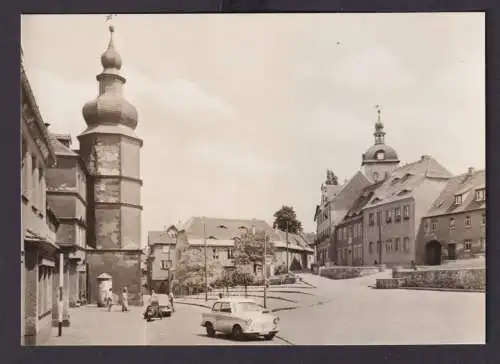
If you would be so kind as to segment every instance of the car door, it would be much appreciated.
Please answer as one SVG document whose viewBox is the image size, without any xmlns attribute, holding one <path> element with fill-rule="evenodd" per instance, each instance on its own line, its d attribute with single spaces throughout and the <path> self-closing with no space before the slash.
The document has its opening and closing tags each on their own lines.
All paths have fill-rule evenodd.
<svg viewBox="0 0 500 364">
<path fill-rule="evenodd" d="M 210 313 L 212 324 L 214 325 L 214 329 L 217 330 L 217 321 L 219 317 L 220 313 L 221 302 L 217 302 L 213 305 L 212 309 L 211 314 Z"/>
<path fill-rule="evenodd" d="M 231 323 L 232 321 L 232 315 L 231 304 L 228 302 L 222 302 L 221 305 L 220 312 L 218 316 L 216 324 L 217 326 L 217 330 L 225 332 L 230 332 L 232 327 Z"/>
</svg>

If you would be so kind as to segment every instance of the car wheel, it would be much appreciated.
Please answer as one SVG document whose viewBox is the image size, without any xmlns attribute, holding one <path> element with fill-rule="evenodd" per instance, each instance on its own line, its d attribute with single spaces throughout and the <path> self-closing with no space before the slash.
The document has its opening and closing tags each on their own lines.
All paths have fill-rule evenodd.
<svg viewBox="0 0 500 364">
<path fill-rule="evenodd" d="M 215 331 L 212 324 L 209 322 L 208 322 L 205 324 L 207 336 L 212 337 L 216 336 L 215 335 Z"/>
<path fill-rule="evenodd" d="M 242 328 L 238 325 L 234 325 L 232 330 L 232 334 L 233 338 L 237 340 L 241 340 L 241 339 L 243 335 Z"/>
<path fill-rule="evenodd" d="M 265 341 L 266 340 L 272 340 L 274 338 L 275 334 L 276 333 L 271 333 L 264 336 Z"/>
</svg>

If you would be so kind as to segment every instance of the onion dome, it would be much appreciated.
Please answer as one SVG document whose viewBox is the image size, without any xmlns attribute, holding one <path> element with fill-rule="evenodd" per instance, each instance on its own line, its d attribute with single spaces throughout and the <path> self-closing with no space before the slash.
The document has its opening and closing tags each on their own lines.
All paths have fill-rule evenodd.
<svg viewBox="0 0 500 364">
<path fill-rule="evenodd" d="M 96 99 L 88 102 L 83 106 L 82 113 L 86 123 L 90 128 L 102 124 L 118 124 L 126 126 L 134 130 L 137 126 L 138 120 L 138 114 L 135 107 L 123 98 L 122 91 L 123 84 L 127 81 L 124 77 L 120 75 L 120 71 L 122 64 L 122 60 L 115 48 L 113 40 L 114 26 L 109 26 L 110 35 L 110 39 L 108 47 L 101 57 L 101 63 L 104 70 L 96 77 L 99 83 L 99 94 Z"/>
<path fill-rule="evenodd" d="M 377 104 L 377 114 L 378 112 L 377 121 L 375 124 L 375 130 L 374 134 L 375 141 L 374 145 L 369 148 L 362 156 L 362 165 L 369 163 L 376 163 L 395 162 L 399 163 L 398 156 L 395 149 L 385 144 L 385 137 L 384 126 L 381 120 L 380 113 L 380 109 Z"/>
</svg>

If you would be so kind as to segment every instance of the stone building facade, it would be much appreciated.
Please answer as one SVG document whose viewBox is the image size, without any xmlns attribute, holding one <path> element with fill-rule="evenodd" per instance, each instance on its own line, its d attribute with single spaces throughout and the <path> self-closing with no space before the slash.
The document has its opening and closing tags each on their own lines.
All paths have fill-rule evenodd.
<svg viewBox="0 0 500 364">
<path fill-rule="evenodd" d="M 141 281 L 141 222 L 142 208 L 140 198 L 142 183 L 140 175 L 140 150 L 143 142 L 135 133 L 138 121 L 137 109 L 123 98 L 123 86 L 127 80 L 120 74 L 122 60 L 115 48 L 113 38 L 114 27 L 110 27 L 111 37 L 108 47 L 101 57 L 103 71 L 96 77 L 99 84 L 99 94 L 96 99 L 85 103 L 82 111 L 87 127 L 78 137 L 80 144 L 79 153 L 88 171 L 87 198 L 89 202 L 87 210 L 87 247 L 87 270 L 89 286 L 89 301 L 96 302 L 99 292 L 96 278 L 104 272 L 112 277 L 113 292 L 117 294 L 126 286 L 129 292 L 129 304 L 142 304 Z"/>
<path fill-rule="evenodd" d="M 314 218 L 317 224 L 317 228 L 323 230 L 322 236 L 319 229 L 317 235 L 317 239 L 315 243 L 316 255 L 316 261 L 321 266 L 335 261 L 335 240 L 333 235 L 335 227 L 342 220 L 354 201 L 362 190 L 371 183 L 362 172 L 358 170 L 351 179 L 347 181 L 342 185 L 337 187 L 336 193 L 331 196 L 326 196 L 331 199 L 326 201 L 324 205 L 317 205 L 316 212 Z"/>
<path fill-rule="evenodd" d="M 68 309 L 86 301 L 87 294 L 86 289 L 87 285 L 86 272 L 86 225 L 87 201 L 86 197 L 87 181 L 87 170 L 78 153 L 71 149 L 71 135 L 50 134 L 53 148 L 57 157 L 57 165 L 47 170 L 47 199 L 58 218 L 60 224 L 57 234 L 57 242 L 65 256 L 64 279 L 64 286 L 68 288 L 63 290 L 64 312 L 64 323 L 68 325 L 70 320 Z M 59 277 L 57 272 L 54 276 L 54 286 L 58 284 Z M 54 311 L 53 320 L 57 325 L 57 315 Z M 57 292 L 54 292 L 54 302 L 57 302 Z"/>
<path fill-rule="evenodd" d="M 363 223 L 365 227 L 364 236 L 364 256 L 363 260 L 366 265 L 377 263 L 391 266 L 400 264 L 409 265 L 416 259 L 416 247 L 415 242 L 422 218 L 427 212 L 436 198 L 442 191 L 451 175 L 446 169 L 430 156 L 422 156 L 420 160 L 400 167 L 393 171 L 374 192 L 372 197 L 363 210 Z"/>
<path fill-rule="evenodd" d="M 486 247 L 486 195 L 485 174 L 484 170 L 475 171 L 471 167 L 466 173 L 456 176 L 449 180 L 442 192 L 435 200 L 428 213 L 424 216 L 417 242 L 417 254 L 416 259 L 419 264 L 436 265 L 444 261 L 470 258 L 484 255 Z"/>
<path fill-rule="evenodd" d="M 335 264 L 341 266 L 357 266 L 364 265 L 364 256 L 366 252 L 364 250 L 364 233 L 365 229 L 363 215 L 363 209 L 373 196 L 375 190 L 380 186 L 382 182 L 376 182 L 364 188 L 341 222 L 336 226 L 334 236 L 335 241 L 336 257 Z"/>
<path fill-rule="evenodd" d="M 56 231 L 58 227 L 58 220 L 48 207 L 46 195 L 46 171 L 56 163 L 56 156 L 51 144 L 49 135 L 40 113 L 21 60 L 21 184 L 22 237 L 21 242 L 21 341 L 22 345 L 35 345 L 45 342 L 51 334 L 53 276 L 55 272 L 56 263 L 54 258 L 59 249 L 56 243 Z"/>
<path fill-rule="evenodd" d="M 190 264 L 203 266 L 205 262 L 205 248 L 207 264 L 209 268 L 209 281 L 213 281 L 222 275 L 224 271 L 232 270 L 236 268 L 233 256 L 235 248 L 235 239 L 243 232 L 254 228 L 258 231 L 266 231 L 270 241 L 274 247 L 274 256 L 269 256 L 268 272 L 272 276 L 277 266 L 286 266 L 286 256 L 288 252 L 288 264 L 291 265 L 294 258 L 298 260 L 302 267 L 310 265 L 313 254 L 313 250 L 305 239 L 299 235 L 288 234 L 288 245 L 286 241 L 286 233 L 273 228 L 263 220 L 251 219 L 247 220 L 237 219 L 205 218 L 193 217 L 184 224 L 169 227 L 162 231 L 148 231 L 148 244 L 150 248 L 150 287 L 158 292 L 165 292 L 169 289 L 171 280 L 175 277 L 179 262 L 187 257 Z M 262 273 L 262 264 L 255 264 L 254 266 L 244 267 L 257 276 Z"/>
</svg>

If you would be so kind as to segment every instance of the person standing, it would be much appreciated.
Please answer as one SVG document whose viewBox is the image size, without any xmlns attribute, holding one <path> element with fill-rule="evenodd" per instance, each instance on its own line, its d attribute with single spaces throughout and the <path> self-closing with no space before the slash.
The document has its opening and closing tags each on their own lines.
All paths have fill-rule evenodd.
<svg viewBox="0 0 500 364">
<path fill-rule="evenodd" d="M 173 290 L 170 290 L 169 297 L 170 304 L 171 306 L 172 312 L 175 312 L 174 301 L 174 297 L 172 291 Z"/>
<path fill-rule="evenodd" d="M 128 312 L 128 291 L 127 287 L 124 287 L 122 293 L 121 301 L 122 305 L 122 312 Z"/>
<path fill-rule="evenodd" d="M 108 292 L 107 293 L 106 299 L 107 303 L 108 312 L 110 312 L 113 304 L 113 295 L 112 288 L 109 288 Z"/>
</svg>

